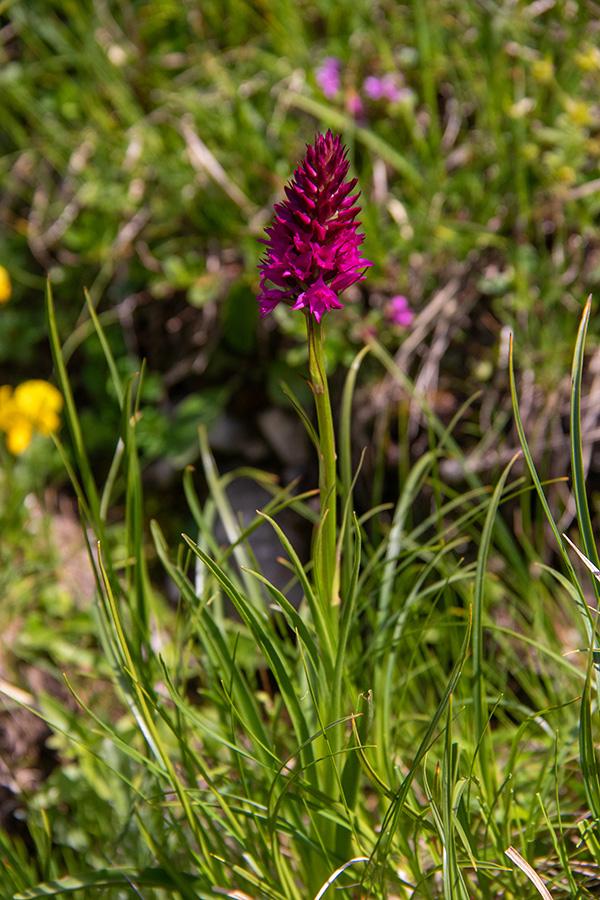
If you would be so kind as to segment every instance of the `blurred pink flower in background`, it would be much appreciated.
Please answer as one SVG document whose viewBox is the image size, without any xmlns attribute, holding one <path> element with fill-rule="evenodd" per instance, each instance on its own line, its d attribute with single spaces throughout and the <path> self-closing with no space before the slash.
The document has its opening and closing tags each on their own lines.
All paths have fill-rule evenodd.
<svg viewBox="0 0 600 900">
<path fill-rule="evenodd" d="M 340 73 L 341 63 L 340 59 L 334 56 L 325 58 L 322 64 L 316 72 L 316 80 L 323 93 L 327 99 L 332 99 L 340 89 L 341 85 Z"/>
<path fill-rule="evenodd" d="M 410 308 L 408 299 L 402 295 L 397 295 L 391 298 L 385 310 L 386 319 L 389 323 L 398 325 L 403 327 L 407 327 L 411 325 L 414 319 L 414 311 Z"/>
<path fill-rule="evenodd" d="M 364 107 L 361 97 L 356 91 L 352 90 L 347 92 L 346 101 L 346 108 L 349 113 L 356 118 L 358 118 L 363 115 Z"/>
<path fill-rule="evenodd" d="M 403 97 L 406 90 L 401 88 L 398 83 L 402 76 L 388 74 L 381 77 L 373 76 L 368 76 L 363 83 L 363 89 L 365 93 L 370 99 L 375 100 L 387 99 L 391 102 L 399 102 Z"/>
</svg>

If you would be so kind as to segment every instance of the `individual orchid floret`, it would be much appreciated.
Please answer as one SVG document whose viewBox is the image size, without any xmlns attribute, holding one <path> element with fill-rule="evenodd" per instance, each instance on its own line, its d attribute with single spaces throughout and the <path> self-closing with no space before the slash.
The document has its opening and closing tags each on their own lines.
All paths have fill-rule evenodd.
<svg viewBox="0 0 600 900">
<path fill-rule="evenodd" d="M 361 208 L 354 205 L 360 193 L 353 194 L 357 179 L 347 179 L 349 163 L 340 138 L 328 131 L 326 135 L 317 135 L 313 145 L 307 145 L 307 155 L 298 166 L 291 181 L 285 189 L 287 199 L 274 207 L 275 221 L 266 228 L 266 253 L 259 266 L 261 274 L 261 289 L 258 299 L 262 316 L 268 315 L 280 302 L 314 315 L 318 323 L 327 310 L 343 307 L 338 296 L 339 292 L 364 278 L 364 269 L 373 263 L 361 256 L 360 247 L 365 237 L 357 233 L 360 223 L 355 220 Z"/>
<path fill-rule="evenodd" d="M 342 308 L 343 304 L 338 299 L 336 294 L 323 280 L 322 274 L 320 275 L 316 283 L 312 285 L 299 296 L 292 308 L 294 310 L 303 308 L 307 308 L 314 315 L 318 322 L 320 322 L 323 314 L 332 308 Z"/>
</svg>

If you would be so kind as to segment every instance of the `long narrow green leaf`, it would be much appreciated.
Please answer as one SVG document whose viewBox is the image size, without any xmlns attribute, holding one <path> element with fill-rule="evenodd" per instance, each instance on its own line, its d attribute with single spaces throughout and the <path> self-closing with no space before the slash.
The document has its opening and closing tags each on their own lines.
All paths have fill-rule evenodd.
<svg viewBox="0 0 600 900">
<path fill-rule="evenodd" d="M 355 681 L 347 671 L 348 643 L 356 606 L 358 578 L 361 558 L 361 535 L 355 513 L 353 517 L 354 527 L 354 564 L 350 582 L 344 601 L 339 629 L 338 641 L 329 706 L 329 718 L 338 718 L 341 714 L 341 687 L 344 676 L 348 676 L 354 687 Z M 368 686 L 358 684 L 359 690 L 365 690 Z"/>
<path fill-rule="evenodd" d="M 196 613 L 196 623 L 202 645 L 209 658 L 214 670 L 218 672 L 224 683 L 232 685 L 241 720 L 246 723 L 249 734 L 256 740 L 257 752 L 263 765 L 271 764 L 274 755 L 269 749 L 271 742 L 258 709 L 255 695 L 249 688 L 243 675 L 230 652 L 224 636 L 210 615 L 204 615 L 202 611 L 202 601 L 198 598 L 189 582 L 181 570 L 171 562 L 164 537 L 157 523 L 152 520 L 151 529 L 158 556 L 163 566 L 192 610 Z"/>
<path fill-rule="evenodd" d="M 548 522 L 556 540 L 557 546 L 570 577 L 579 597 L 578 608 L 582 616 L 588 637 L 592 641 L 593 629 L 593 623 L 586 603 L 584 594 L 578 580 L 568 555 L 565 550 L 561 536 L 549 506 L 530 451 L 520 415 L 514 374 L 513 353 L 513 342 L 511 334 L 509 346 L 509 373 L 514 416 L 518 434 L 528 468 L 540 501 Z"/>
<path fill-rule="evenodd" d="M 307 433 L 317 452 L 319 452 L 319 441 L 317 432 L 311 420 L 300 402 L 296 397 L 289 385 L 282 381 L 281 385 L 284 395 L 287 396 L 304 426 Z"/>
<path fill-rule="evenodd" d="M 472 488 L 482 487 L 480 478 L 469 466 L 464 453 L 452 435 L 452 431 L 460 415 L 466 410 L 475 397 L 470 398 L 460 408 L 447 427 L 430 408 L 422 394 L 416 392 L 414 385 L 385 348 L 370 337 L 368 341 L 374 355 L 407 392 L 426 418 L 429 426 L 438 437 L 437 452 L 439 453 L 446 447 L 459 466 L 467 484 Z M 504 554 L 517 575 L 525 581 L 529 575 L 521 550 L 505 523 L 500 520 L 497 528 L 496 537 L 499 548 Z"/>
<path fill-rule="evenodd" d="M 487 801 L 490 805 L 497 790 L 497 782 L 488 723 L 488 714 L 486 700 L 486 684 L 483 653 L 484 590 L 487 560 L 499 505 L 509 473 L 517 458 L 517 453 L 504 469 L 492 496 L 487 513 L 479 544 L 473 601 L 473 677 L 475 728 L 475 734 L 479 747 L 479 766 L 482 780 L 487 792 Z"/>
<path fill-rule="evenodd" d="M 600 768 L 598 762 L 592 715 L 592 689 L 593 657 L 590 651 L 588 658 L 585 686 L 581 700 L 579 731 L 580 758 L 582 777 L 591 812 L 596 821 L 600 821 Z"/>
<path fill-rule="evenodd" d="M 148 707 L 147 696 L 142 687 L 143 681 L 139 676 L 124 630 L 124 625 L 119 608 L 115 600 L 101 554 L 99 554 L 99 567 L 101 572 L 110 615 L 114 626 L 123 663 L 122 667 L 123 675 L 129 676 L 129 685 L 123 680 L 124 690 L 131 710 L 146 741 L 151 752 L 162 765 L 187 819 L 201 854 L 194 853 L 198 865 L 208 878 L 215 878 L 216 869 L 204 836 L 202 828 L 192 807 L 180 778 L 158 732 L 154 718 Z"/>
<path fill-rule="evenodd" d="M 333 670 L 334 648 L 333 637 L 329 620 L 323 613 L 323 609 L 315 597 L 302 564 L 293 546 L 279 525 L 269 516 L 263 513 L 258 514 L 268 521 L 277 534 L 282 545 L 291 560 L 294 570 L 300 582 L 311 613 L 320 644 L 322 661 L 328 677 L 331 677 Z"/>
<path fill-rule="evenodd" d="M 214 458 L 210 449 L 206 429 L 202 425 L 199 429 L 199 437 L 203 466 L 211 496 L 216 506 L 229 542 L 233 547 L 233 555 L 240 569 L 250 570 L 254 568 L 246 548 L 240 541 L 240 528 L 218 474 Z M 255 609 L 264 611 L 264 599 L 257 580 L 249 576 L 243 570 L 244 587 Z"/>
<path fill-rule="evenodd" d="M 444 693 L 428 726 L 426 733 L 421 742 L 408 772 L 389 807 L 371 858 L 375 861 L 380 858 L 385 859 L 388 854 L 406 802 L 410 788 L 423 759 L 431 746 L 439 722 L 447 706 L 459 680 L 467 654 L 470 642 L 472 622 L 472 611 L 470 610 L 469 620 L 461 650 L 450 675 Z"/>
<path fill-rule="evenodd" d="M 306 742 L 309 736 L 308 722 L 288 672 L 287 661 L 280 652 L 280 649 L 267 633 L 266 617 L 260 617 L 253 605 L 239 593 L 224 571 L 193 541 L 187 535 L 182 536 L 192 551 L 212 574 L 230 599 L 260 647 L 278 683 L 297 738 L 301 744 Z M 313 761 L 310 757 L 304 761 L 304 765 L 308 765 Z M 306 744 L 308 750 L 310 745 Z"/>
<path fill-rule="evenodd" d="M 72 466 L 64 446 L 55 433 L 51 435 L 59 454 L 77 498 L 80 512 L 88 523 L 92 524 L 92 513 L 87 501 L 85 492 Z"/>
<path fill-rule="evenodd" d="M 119 437 L 110 467 L 101 496 L 100 509 L 100 516 L 102 521 L 105 522 L 117 477 L 122 464 L 124 449 L 125 446 L 121 437 Z"/>
<path fill-rule="evenodd" d="M 442 838 L 444 842 L 443 877 L 446 898 L 453 900 L 470 900 L 458 862 L 455 835 L 456 826 L 455 817 L 455 788 L 457 776 L 458 760 L 458 745 L 452 741 L 453 698 L 451 694 L 448 702 L 447 711 L 447 717 L 442 765 L 442 788 L 441 795 L 442 827 Z"/>
<path fill-rule="evenodd" d="M 361 761 L 358 750 L 364 751 L 372 725 L 373 716 L 372 693 L 369 689 L 368 693 L 361 693 L 358 698 L 356 713 L 352 720 L 352 729 L 347 748 L 349 754 L 343 767 L 341 778 L 342 795 L 347 809 L 352 817 L 351 821 L 354 825 L 355 811 L 360 793 L 361 781 L 360 777 L 361 767 Z M 336 831 L 336 853 L 339 858 L 347 858 L 351 852 L 351 842 L 352 836 L 360 848 L 360 841 L 356 839 L 355 828 L 352 832 L 347 828 L 338 827 Z"/>
<path fill-rule="evenodd" d="M 116 395 L 120 406 L 122 409 L 124 397 L 124 393 L 118 369 L 103 327 L 92 302 L 88 290 L 84 288 L 85 299 L 87 307 L 95 332 L 99 339 L 111 376 Z"/>
<path fill-rule="evenodd" d="M 591 294 L 585 305 L 578 331 L 572 366 L 570 421 L 570 435 L 573 493 L 576 505 L 578 522 L 583 541 L 585 554 L 597 568 L 600 562 L 595 542 L 586 490 L 581 427 L 581 391 L 585 342 L 591 310 Z M 600 601 L 600 588 L 594 579 L 593 586 L 597 601 Z"/>
<path fill-rule="evenodd" d="M 351 438 L 352 407 L 356 382 L 361 363 L 370 350 L 370 346 L 365 346 L 355 356 L 349 368 L 345 379 L 340 408 L 338 435 L 339 451 L 339 468 L 341 487 L 340 495 L 343 509 L 347 509 L 349 513 L 353 512 L 353 488 Z M 342 576 L 341 589 L 343 595 L 347 587 L 352 571 L 352 534 L 349 527 L 344 527 L 342 531 L 343 546 L 341 578 Z"/>
<path fill-rule="evenodd" d="M 128 598 L 134 626 L 132 632 L 130 646 L 135 654 L 138 670 L 142 673 L 146 668 L 144 661 L 150 638 L 150 604 L 152 591 L 148 574 L 145 548 L 143 488 L 135 432 L 137 416 L 132 408 L 133 402 L 132 398 L 133 386 L 138 376 L 134 375 L 127 381 L 122 400 L 122 432 L 124 441 L 125 489 L 125 525 L 127 554 Z"/>
<path fill-rule="evenodd" d="M 182 713 L 203 736 L 227 748 L 236 754 L 252 762 L 257 762 L 256 758 L 250 753 L 248 749 L 233 742 L 217 730 L 213 722 L 202 718 L 180 695 L 176 689 L 164 660 L 161 660 L 163 675 L 167 689 L 172 700 Z M 265 749 L 270 752 L 270 758 L 274 764 L 279 764 L 279 758 L 267 746 Z M 249 731 L 249 722 L 245 720 L 247 729 L 246 736 L 256 739 Z"/>
<path fill-rule="evenodd" d="M 46 882 L 16 894 L 14 900 L 34 900 L 89 888 L 98 889 L 108 887 L 118 887 L 130 889 L 132 885 L 151 888 L 161 888 L 168 891 L 177 890 L 176 886 L 163 868 L 148 868 L 140 871 L 132 867 L 123 867 L 118 869 L 108 869 L 96 870 L 76 875 L 70 875 L 52 882 Z M 199 891 L 199 896 L 214 897 L 211 891 L 211 885 L 196 875 L 182 873 L 182 878 L 186 880 L 190 886 Z"/>
<path fill-rule="evenodd" d="M 377 610 L 376 629 L 378 633 L 382 633 L 384 624 L 388 620 L 392 591 L 406 518 L 433 462 L 433 453 L 427 453 L 415 463 L 405 484 L 395 510 L 386 549 L 384 569 L 379 594 Z"/>
<path fill-rule="evenodd" d="M 90 520 L 96 532 L 97 537 L 102 540 L 105 536 L 100 514 L 100 500 L 85 447 L 81 428 L 72 392 L 62 354 L 61 346 L 56 322 L 53 297 L 49 278 L 46 283 L 46 317 L 50 344 L 58 385 L 63 396 L 66 422 L 72 439 L 75 458 L 80 474 L 86 502 L 90 510 Z"/>
<path fill-rule="evenodd" d="M 289 625 L 297 634 L 303 645 L 306 649 L 316 672 L 320 672 L 321 662 L 318 649 L 303 619 L 281 591 L 269 582 L 267 578 L 260 573 L 251 570 L 247 570 L 253 575 L 264 583 L 272 597 L 280 607 L 287 620 Z"/>
<path fill-rule="evenodd" d="M 392 707 L 396 669 L 400 646 L 400 642 L 408 618 L 417 603 L 423 603 L 425 596 L 423 586 L 436 568 L 447 554 L 451 553 L 457 543 L 463 543 L 459 537 L 441 546 L 421 568 L 408 595 L 404 600 L 394 622 L 390 620 L 378 630 L 375 645 L 378 654 L 387 654 L 376 669 L 374 690 L 375 696 L 379 698 L 380 713 L 378 720 L 377 742 L 384 759 L 389 759 L 392 755 L 392 749 L 390 745 L 390 732 L 386 724 L 392 721 Z M 448 585 L 449 581 L 447 577 L 439 584 L 438 595 Z M 417 551 L 414 558 L 421 558 L 421 553 Z"/>
</svg>

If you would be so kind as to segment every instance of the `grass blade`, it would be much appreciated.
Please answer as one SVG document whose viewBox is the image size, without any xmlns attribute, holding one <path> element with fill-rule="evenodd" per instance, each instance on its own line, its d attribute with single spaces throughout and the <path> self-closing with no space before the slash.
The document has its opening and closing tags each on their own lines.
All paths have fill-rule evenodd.
<svg viewBox="0 0 600 900">
<path fill-rule="evenodd" d="M 505 468 L 491 498 L 487 512 L 479 546 L 473 596 L 473 691 L 476 739 L 479 744 L 479 767 L 482 780 L 486 787 L 487 802 L 491 803 L 498 790 L 490 738 L 486 697 L 486 682 L 483 653 L 483 628 L 484 590 L 487 559 L 490 547 L 492 534 L 498 510 L 508 475 L 518 456 L 517 453 Z"/>
</svg>

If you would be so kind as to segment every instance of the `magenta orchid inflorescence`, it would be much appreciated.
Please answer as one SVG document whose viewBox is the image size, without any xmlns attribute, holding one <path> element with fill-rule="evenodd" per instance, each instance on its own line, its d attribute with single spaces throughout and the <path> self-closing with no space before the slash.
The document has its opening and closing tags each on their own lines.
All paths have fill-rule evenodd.
<svg viewBox="0 0 600 900">
<path fill-rule="evenodd" d="M 271 312 L 281 301 L 295 309 L 307 309 L 319 323 L 326 310 L 343 307 L 337 293 L 364 278 L 363 270 L 373 263 L 361 256 L 360 247 L 365 237 L 356 233 L 360 223 L 355 220 L 361 208 L 353 205 L 361 193 L 351 194 L 357 183 L 357 179 L 346 180 L 349 163 L 340 138 L 328 131 L 326 135 L 317 135 L 313 145 L 307 145 L 307 154 L 298 166 L 291 181 L 285 188 L 287 199 L 275 206 L 275 221 L 265 229 L 267 238 L 261 240 L 268 247 L 259 267 L 261 274 L 261 291 L 258 297 L 262 317 Z"/>
</svg>

